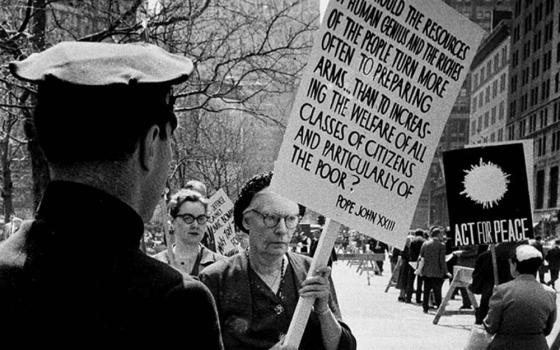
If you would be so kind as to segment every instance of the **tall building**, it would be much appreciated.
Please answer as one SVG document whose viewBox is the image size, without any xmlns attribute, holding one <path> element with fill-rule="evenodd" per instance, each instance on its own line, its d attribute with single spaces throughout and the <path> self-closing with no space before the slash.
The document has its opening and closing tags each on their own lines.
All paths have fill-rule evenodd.
<svg viewBox="0 0 560 350">
<path fill-rule="evenodd" d="M 506 134 L 506 121 L 508 101 L 508 95 L 507 84 L 509 80 L 510 28 L 510 22 L 506 20 L 501 22 L 483 42 L 473 60 L 471 67 L 471 95 L 470 118 L 470 131 L 469 144 L 503 141 Z"/>
<path fill-rule="evenodd" d="M 558 200 L 558 184 L 560 157 L 560 27 L 560 5 L 557 0 L 516 0 L 514 8 L 512 26 L 509 113 L 507 120 L 508 140 L 523 139 L 534 139 L 534 222 L 551 219 L 557 220 Z"/>
<path fill-rule="evenodd" d="M 441 154 L 446 151 L 463 147 L 468 142 L 471 89 L 470 74 L 466 79 L 449 117 L 432 162 L 431 167 L 418 203 L 414 217 L 412 227 L 426 227 L 432 224 L 448 226 L 448 218 L 445 187 L 441 158 Z M 491 29 L 499 23 L 501 19 L 508 18 L 508 10 L 511 11 L 513 0 L 443 0 L 450 6 L 490 33 Z"/>
<path fill-rule="evenodd" d="M 488 32 L 492 31 L 492 28 L 496 26 L 504 16 L 502 10 L 506 10 L 505 18 L 509 18 L 507 14 L 511 10 L 514 0 L 445 0 L 443 1 L 471 20 L 479 25 Z"/>
</svg>

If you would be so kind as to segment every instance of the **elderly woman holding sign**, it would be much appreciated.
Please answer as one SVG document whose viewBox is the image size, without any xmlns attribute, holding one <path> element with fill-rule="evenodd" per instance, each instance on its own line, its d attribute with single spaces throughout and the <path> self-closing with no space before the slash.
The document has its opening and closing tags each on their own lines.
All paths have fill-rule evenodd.
<svg viewBox="0 0 560 350">
<path fill-rule="evenodd" d="M 162 251 L 153 257 L 168 264 L 174 263 L 174 267 L 180 271 L 192 275 L 197 276 L 202 269 L 217 261 L 225 259 L 224 257 L 209 250 L 200 243 L 207 230 L 207 221 L 208 201 L 199 193 L 192 190 L 181 190 L 173 195 L 169 204 L 169 210 L 172 221 L 173 233 L 176 242 L 171 249 Z M 172 257 L 168 256 L 171 252 Z"/>
<path fill-rule="evenodd" d="M 285 348 L 280 345 L 288 329 L 299 297 L 316 299 L 299 349 L 356 349 L 355 339 L 347 326 L 341 322 L 338 307 L 330 296 L 334 293 L 329 286 L 330 270 L 327 266 L 317 270 L 312 277 L 306 278 L 311 262 L 311 258 L 288 251 L 290 241 L 305 209 L 301 206 L 269 190 L 272 173 L 255 176 L 243 187 L 234 207 L 234 219 L 237 226 L 243 231 L 249 233 L 249 249 L 243 254 L 238 254 L 226 260 L 214 264 L 203 270 L 199 277 L 209 288 L 213 294 L 218 307 L 225 349 L 229 350 L 240 349 L 254 349 Z"/>
</svg>

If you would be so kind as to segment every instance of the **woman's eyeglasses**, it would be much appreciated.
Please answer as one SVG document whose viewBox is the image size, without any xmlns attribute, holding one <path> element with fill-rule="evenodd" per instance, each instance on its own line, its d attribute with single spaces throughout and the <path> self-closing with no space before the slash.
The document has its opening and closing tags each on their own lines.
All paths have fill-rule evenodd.
<svg viewBox="0 0 560 350">
<path fill-rule="evenodd" d="M 206 223 L 207 223 L 208 219 L 209 219 L 207 215 L 202 215 L 195 217 L 193 215 L 189 214 L 179 214 L 175 216 L 181 219 L 181 220 L 187 224 L 191 224 L 196 220 L 198 224 L 202 225 Z"/>
<path fill-rule="evenodd" d="M 268 228 L 275 228 L 279 223 L 281 219 L 284 219 L 285 224 L 287 228 L 292 229 L 296 227 L 299 223 L 302 218 L 298 215 L 285 215 L 265 214 L 258 211 L 254 209 L 250 209 L 244 213 L 253 212 L 257 213 L 262 219 L 264 225 Z"/>
</svg>

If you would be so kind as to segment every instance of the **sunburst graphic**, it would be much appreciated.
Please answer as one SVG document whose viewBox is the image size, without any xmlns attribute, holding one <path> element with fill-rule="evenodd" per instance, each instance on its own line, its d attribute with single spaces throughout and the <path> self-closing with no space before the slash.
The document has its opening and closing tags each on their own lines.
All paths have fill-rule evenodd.
<svg viewBox="0 0 560 350">
<path fill-rule="evenodd" d="M 460 194 L 464 195 L 476 203 L 482 205 L 484 209 L 492 208 L 495 205 L 502 199 L 508 190 L 509 178 L 510 175 L 506 173 L 497 165 L 490 161 L 485 162 L 480 158 L 479 164 L 471 166 L 470 170 L 465 170 L 465 177 L 463 183 L 464 189 Z"/>
</svg>

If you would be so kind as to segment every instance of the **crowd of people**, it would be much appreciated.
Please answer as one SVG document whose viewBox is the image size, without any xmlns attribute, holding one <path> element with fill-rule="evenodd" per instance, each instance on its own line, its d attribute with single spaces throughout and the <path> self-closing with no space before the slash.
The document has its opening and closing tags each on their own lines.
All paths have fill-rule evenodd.
<svg viewBox="0 0 560 350">
<path fill-rule="evenodd" d="M 299 298 L 314 300 L 311 313 L 298 349 L 356 350 L 356 340 L 341 314 L 329 266 L 321 266 L 308 275 L 319 234 L 310 239 L 308 255 L 295 253 L 289 247 L 306 208 L 271 191 L 272 172 L 255 175 L 240 189 L 233 211 L 238 247 L 223 256 L 212 250 L 206 228 L 209 217 L 208 194 L 205 185 L 195 180 L 169 196 L 165 249 L 150 258 L 139 249 L 142 236 L 165 187 L 171 158 L 170 141 L 178 122 L 173 112 L 172 86 L 184 82 L 194 69 L 191 60 L 150 45 L 66 42 L 9 65 L 14 77 L 37 84 L 37 100 L 33 120 L 40 144 L 48 162 L 51 177 L 34 220 L 18 223 L 18 230 L 0 245 L 0 297 L 3 303 L 0 329 L 11 337 L 58 347 L 75 346 L 87 341 L 92 345 L 120 344 L 148 346 L 150 333 L 161 335 L 152 339 L 158 345 L 183 346 L 193 344 L 205 349 L 292 349 L 296 347 L 283 343 Z M 398 290 L 400 302 L 421 304 L 424 313 L 441 304 L 443 283 L 452 279 L 453 265 L 473 268 L 471 291 L 482 296 L 474 321 L 495 336 L 489 349 L 548 349 L 545 337 L 550 333 L 556 318 L 556 284 L 560 268 L 560 239 L 545 253 L 541 241 L 496 245 L 498 276 L 494 276 L 491 253 L 484 246 L 454 250 L 446 236 L 446 228 L 435 226 L 428 231 L 418 230 L 409 235 L 402 250 L 393 249 L 390 259 L 392 269 L 399 268 Z M 383 261 L 389 247 L 379 240 L 357 240 L 356 250 L 384 255 L 377 263 L 378 274 L 383 273 Z M 99 234 L 109 237 L 112 244 L 101 252 L 89 242 Z M 472 308 L 467 289 L 460 289 L 464 309 Z M 350 240 L 345 236 L 340 244 L 346 252 Z"/>
<path fill-rule="evenodd" d="M 184 82 L 193 70 L 193 63 L 183 56 L 171 54 L 154 45 L 65 42 L 10 65 L 11 72 L 20 79 L 37 84 L 38 93 L 33 119 L 40 145 L 47 159 L 51 178 L 34 220 L 23 223 L 20 229 L 0 245 L 0 298 L 4 301 L 0 323 L 2 333 L 25 343 L 65 348 L 86 342 L 92 346 L 103 345 L 196 347 L 207 349 L 356 349 L 356 339 L 341 318 L 328 266 L 320 266 L 308 276 L 312 258 L 289 251 L 289 244 L 305 211 L 304 207 L 280 196 L 269 189 L 272 173 L 259 174 L 249 180 L 241 190 L 234 206 L 234 222 L 245 236 L 240 235 L 238 248 L 226 259 L 203 244 L 209 212 L 206 188 L 198 182 L 171 194 L 168 206 L 170 227 L 165 249 L 151 258 L 141 251 L 140 244 L 145 228 L 164 192 L 171 158 L 170 141 L 177 122 L 173 109 L 172 86 Z M 299 347 L 283 342 L 299 297 L 313 300 L 312 311 Z M 111 238 L 111 245 L 100 252 L 90 241 L 99 235 Z"/>
<path fill-rule="evenodd" d="M 438 309 L 442 301 L 442 285 L 447 278 L 452 283 L 454 266 L 466 267 L 472 269 L 472 281 L 468 286 L 469 291 L 480 296 L 480 302 L 475 311 L 475 324 L 483 325 L 484 329 L 494 337 L 488 349 L 499 350 L 549 349 L 545 337 L 550 334 L 557 316 L 555 283 L 558 278 L 558 272 L 560 265 L 560 240 L 556 240 L 551 248 L 545 251 L 540 236 L 531 241 L 500 243 L 495 246 L 495 256 L 498 276 L 494 276 L 492 253 L 488 246 L 452 247 L 449 231 L 442 227 L 434 226 L 427 232 L 420 229 L 410 233 L 402 250 L 393 247 L 390 259 L 400 263 L 395 265 L 394 273 L 398 278 L 396 286 L 400 291 L 397 301 L 411 303 L 414 295 L 416 303 L 422 305 L 424 313 L 428 313 L 430 308 Z M 462 301 L 461 309 L 473 309 L 467 288 L 460 287 L 454 293 L 460 293 Z M 550 349 L 560 349 L 560 337 L 556 337 Z M 550 279 L 546 279 L 546 271 L 550 271 Z"/>
</svg>

